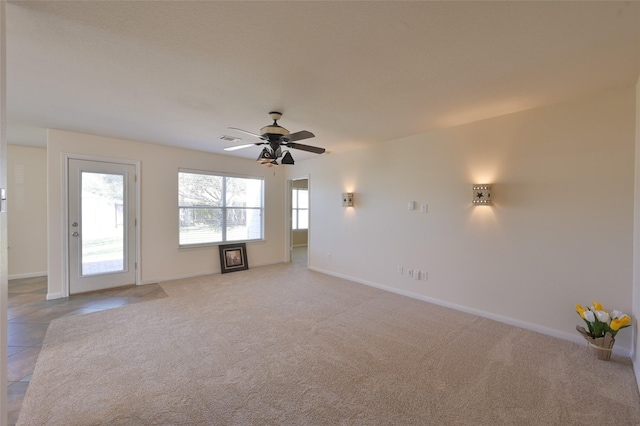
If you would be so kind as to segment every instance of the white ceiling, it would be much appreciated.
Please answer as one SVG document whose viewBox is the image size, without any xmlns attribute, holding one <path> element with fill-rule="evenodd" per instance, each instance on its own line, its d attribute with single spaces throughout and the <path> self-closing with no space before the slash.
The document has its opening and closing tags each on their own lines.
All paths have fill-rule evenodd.
<svg viewBox="0 0 640 426">
<path fill-rule="evenodd" d="M 63 2 L 9 1 L 6 6 L 7 28 L 7 142 L 44 147 L 48 127 L 222 153 L 230 144 L 218 139 L 223 135 L 240 136 L 246 144 L 256 140 L 226 128 L 237 127 L 256 132 L 270 122 L 267 112 L 278 109 L 285 114 L 279 123 L 293 132 L 309 129 L 317 137 L 303 142 L 338 152 L 374 143 L 568 100 L 593 92 L 636 83 L 640 72 L 640 4 L 636 2 L 414 2 L 385 1 L 365 2 L 239 2 Z M 260 150 L 256 147 L 230 153 L 254 159 Z M 293 155 L 298 161 L 315 155 L 296 150 Z"/>
</svg>

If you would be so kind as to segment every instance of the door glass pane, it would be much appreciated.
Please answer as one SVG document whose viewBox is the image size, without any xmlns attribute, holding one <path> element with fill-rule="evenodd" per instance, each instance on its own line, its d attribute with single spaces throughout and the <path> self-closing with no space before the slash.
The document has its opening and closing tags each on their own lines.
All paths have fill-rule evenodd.
<svg viewBox="0 0 640 426">
<path fill-rule="evenodd" d="M 80 231 L 81 245 L 81 266 L 83 276 L 125 271 L 124 256 L 125 225 L 123 211 L 127 211 L 124 205 L 124 175 L 87 172 L 81 172 L 81 227 Z"/>
</svg>

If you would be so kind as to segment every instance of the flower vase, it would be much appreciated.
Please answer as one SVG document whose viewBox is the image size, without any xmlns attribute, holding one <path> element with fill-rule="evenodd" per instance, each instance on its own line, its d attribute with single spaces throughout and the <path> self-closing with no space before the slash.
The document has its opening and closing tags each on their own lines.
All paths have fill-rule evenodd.
<svg viewBox="0 0 640 426">
<path fill-rule="evenodd" d="M 583 336 L 587 342 L 588 346 L 598 359 L 606 361 L 610 359 L 615 340 L 608 331 L 606 332 L 604 337 L 595 338 L 591 337 L 584 327 L 578 326 L 576 328 Z"/>
</svg>

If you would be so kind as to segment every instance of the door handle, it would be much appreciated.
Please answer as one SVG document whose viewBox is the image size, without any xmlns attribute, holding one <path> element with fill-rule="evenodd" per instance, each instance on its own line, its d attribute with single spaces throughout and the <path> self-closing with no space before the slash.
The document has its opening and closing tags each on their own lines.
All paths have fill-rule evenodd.
<svg viewBox="0 0 640 426">
<path fill-rule="evenodd" d="M 80 234 L 78 232 L 74 232 L 73 231 L 72 236 L 76 237 Z"/>
</svg>

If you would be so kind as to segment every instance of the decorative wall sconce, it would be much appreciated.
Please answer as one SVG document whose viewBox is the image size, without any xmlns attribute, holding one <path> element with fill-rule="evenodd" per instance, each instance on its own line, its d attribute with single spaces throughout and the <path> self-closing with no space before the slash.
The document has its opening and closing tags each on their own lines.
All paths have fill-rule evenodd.
<svg viewBox="0 0 640 426">
<path fill-rule="evenodd" d="M 343 193 L 342 196 L 342 206 L 345 207 L 352 207 L 353 205 L 353 198 L 354 194 L 352 193 Z"/>
<path fill-rule="evenodd" d="M 473 194 L 473 205 L 492 205 L 491 192 L 491 185 L 485 184 L 474 184 L 472 188 Z"/>
</svg>

